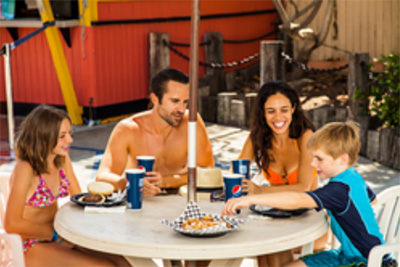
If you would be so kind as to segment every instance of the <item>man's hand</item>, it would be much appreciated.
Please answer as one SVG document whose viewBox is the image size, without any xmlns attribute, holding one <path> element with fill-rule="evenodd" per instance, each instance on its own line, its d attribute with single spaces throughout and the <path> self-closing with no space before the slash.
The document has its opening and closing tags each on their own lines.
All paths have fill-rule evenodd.
<svg viewBox="0 0 400 267">
<path fill-rule="evenodd" d="M 146 176 L 144 180 L 143 191 L 143 197 L 149 197 L 154 196 L 160 193 L 161 193 L 161 188 L 160 190 L 159 184 L 161 180 L 161 176 L 159 172 L 145 172 Z"/>
<path fill-rule="evenodd" d="M 243 193 L 247 193 L 251 195 L 252 194 L 258 194 L 262 193 L 261 187 L 257 185 L 248 179 L 242 179 L 242 191 Z"/>
</svg>

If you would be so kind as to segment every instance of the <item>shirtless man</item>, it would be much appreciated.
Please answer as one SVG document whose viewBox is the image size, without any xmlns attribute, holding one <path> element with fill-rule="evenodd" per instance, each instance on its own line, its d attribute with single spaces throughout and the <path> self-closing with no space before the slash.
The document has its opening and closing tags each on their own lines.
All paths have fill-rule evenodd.
<svg viewBox="0 0 400 267">
<path fill-rule="evenodd" d="M 121 121 L 116 125 L 110 137 L 96 177 L 96 181 L 105 181 L 113 184 L 116 190 L 125 189 L 126 183 L 124 172 L 125 169 L 137 167 L 136 156 L 143 155 L 150 155 L 155 156 L 154 172 L 146 172 L 143 196 L 153 196 L 161 192 L 161 188 L 176 188 L 187 183 L 187 159 L 188 155 L 187 140 L 189 118 L 187 108 L 189 97 L 189 77 L 176 69 L 165 69 L 156 75 L 151 82 L 151 100 L 154 107 L 150 110 L 139 113 Z M 204 123 L 199 115 L 197 115 L 197 166 L 204 167 L 214 167 L 212 148 Z"/>
</svg>

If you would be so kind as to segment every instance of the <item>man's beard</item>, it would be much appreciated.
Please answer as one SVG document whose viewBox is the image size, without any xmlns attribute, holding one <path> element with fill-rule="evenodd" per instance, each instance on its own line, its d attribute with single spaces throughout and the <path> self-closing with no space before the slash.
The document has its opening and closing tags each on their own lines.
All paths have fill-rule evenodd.
<svg viewBox="0 0 400 267">
<path fill-rule="evenodd" d="M 160 113 L 160 109 L 158 112 L 161 118 L 171 126 L 174 127 L 178 127 L 180 124 L 183 118 L 183 113 L 178 112 L 174 112 L 170 114 L 172 115 L 166 115 L 161 112 Z M 178 115 L 181 115 L 181 117 L 178 121 L 173 119 L 172 116 L 174 113 Z"/>
</svg>

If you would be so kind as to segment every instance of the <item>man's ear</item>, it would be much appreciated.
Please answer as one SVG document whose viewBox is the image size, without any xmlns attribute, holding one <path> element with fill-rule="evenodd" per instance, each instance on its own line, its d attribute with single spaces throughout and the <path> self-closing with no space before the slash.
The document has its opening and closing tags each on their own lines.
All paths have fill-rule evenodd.
<svg viewBox="0 0 400 267">
<path fill-rule="evenodd" d="M 159 100 L 157 96 L 153 93 L 151 93 L 150 96 L 151 101 L 154 107 L 156 104 L 159 104 Z"/>
</svg>

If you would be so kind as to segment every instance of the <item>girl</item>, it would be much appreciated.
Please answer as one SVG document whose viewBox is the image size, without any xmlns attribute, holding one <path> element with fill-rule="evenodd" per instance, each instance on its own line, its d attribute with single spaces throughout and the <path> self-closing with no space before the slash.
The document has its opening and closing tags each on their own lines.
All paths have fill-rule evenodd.
<svg viewBox="0 0 400 267">
<path fill-rule="evenodd" d="M 101 266 L 128 265 L 121 257 L 113 256 L 109 257 L 98 253 L 92 255 L 86 250 L 80 249 L 59 237 L 53 226 L 53 221 L 58 208 L 58 199 L 79 193 L 81 189 L 72 167 L 71 161 L 68 154 L 69 147 L 73 140 L 71 134 L 71 122 L 69 117 L 64 111 L 48 106 L 42 105 L 34 109 L 25 119 L 22 123 L 16 144 L 16 152 L 17 160 L 11 176 L 10 184 L 11 188 L 5 216 L 5 230 L 10 233 L 16 233 L 20 235 L 23 241 L 25 261 L 27 266 Z"/>
</svg>

